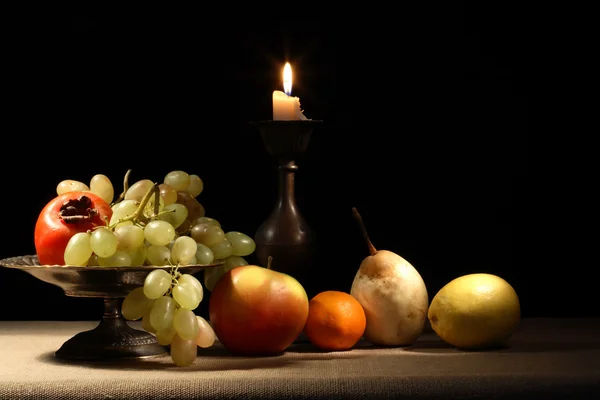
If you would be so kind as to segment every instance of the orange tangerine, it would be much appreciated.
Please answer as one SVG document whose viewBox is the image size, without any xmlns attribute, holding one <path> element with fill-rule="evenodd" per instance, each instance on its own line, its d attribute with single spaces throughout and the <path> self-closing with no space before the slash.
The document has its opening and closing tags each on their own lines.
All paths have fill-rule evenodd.
<svg viewBox="0 0 600 400">
<path fill-rule="evenodd" d="M 362 305 L 352 296 L 348 293 L 340 291 L 324 291 L 313 297 L 309 302 L 309 311 L 304 330 L 305 334 L 312 344 L 322 350 L 333 351 L 349 350 L 360 340 L 366 329 L 366 316 Z"/>
</svg>

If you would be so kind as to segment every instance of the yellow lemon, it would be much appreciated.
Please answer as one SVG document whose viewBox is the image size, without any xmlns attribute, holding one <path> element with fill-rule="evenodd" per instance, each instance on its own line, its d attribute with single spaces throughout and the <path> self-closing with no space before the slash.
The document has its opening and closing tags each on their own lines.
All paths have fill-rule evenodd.
<svg viewBox="0 0 600 400">
<path fill-rule="evenodd" d="M 518 326 L 521 316 L 519 299 L 515 290 L 507 281 L 493 274 L 475 273 L 461 276 L 451 281 L 439 290 L 432 300 L 428 312 L 428 318 L 432 328 L 437 335 L 447 343 L 458 348 L 469 349 L 485 349 L 504 345 Z"/>
</svg>

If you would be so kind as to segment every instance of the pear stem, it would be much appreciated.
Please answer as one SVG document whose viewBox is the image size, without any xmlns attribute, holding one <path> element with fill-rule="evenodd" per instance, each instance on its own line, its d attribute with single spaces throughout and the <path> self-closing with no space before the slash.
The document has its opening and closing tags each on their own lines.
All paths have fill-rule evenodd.
<svg viewBox="0 0 600 400">
<path fill-rule="evenodd" d="M 267 264 L 266 268 L 269 269 L 271 269 L 272 260 L 273 258 L 272 256 L 268 256 Z"/>
<path fill-rule="evenodd" d="M 377 250 L 372 243 L 367 232 L 366 228 L 364 224 L 361 216 L 355 207 L 352 208 L 353 215 L 357 222 L 364 238 L 365 239 L 371 255 L 375 255 L 377 252 Z"/>
</svg>

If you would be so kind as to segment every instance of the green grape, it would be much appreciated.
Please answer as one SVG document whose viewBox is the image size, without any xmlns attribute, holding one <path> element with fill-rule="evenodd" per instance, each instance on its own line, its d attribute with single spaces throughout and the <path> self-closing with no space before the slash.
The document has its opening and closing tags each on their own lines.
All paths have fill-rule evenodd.
<svg viewBox="0 0 600 400">
<path fill-rule="evenodd" d="M 177 191 L 170 186 L 170 185 L 164 183 L 160 183 L 158 187 L 159 189 L 160 195 L 163 200 L 164 205 L 166 206 L 175 203 L 177 200 Z"/>
<path fill-rule="evenodd" d="M 216 340 L 216 336 L 214 331 L 212 327 L 204 318 L 200 316 L 196 316 L 198 324 L 198 331 L 197 335 L 195 339 L 196 345 L 202 348 L 207 348 L 212 346 Z"/>
<path fill-rule="evenodd" d="M 248 265 L 248 263 L 243 257 L 239 256 L 230 256 L 224 261 L 224 265 L 223 265 L 227 271 L 228 271 L 238 266 L 241 266 Z"/>
<path fill-rule="evenodd" d="M 171 251 L 165 246 L 161 246 L 151 245 L 147 247 L 146 254 L 146 258 L 150 265 L 155 265 L 159 266 L 168 265 L 171 257 Z"/>
<path fill-rule="evenodd" d="M 162 208 L 164 213 L 159 216 L 159 220 L 165 221 L 172 225 L 173 228 L 177 228 L 186 220 L 188 215 L 188 211 L 186 207 L 182 204 L 178 203 L 174 203 Z"/>
<path fill-rule="evenodd" d="M 156 269 L 151 271 L 146 277 L 144 281 L 143 288 L 143 292 L 146 297 L 150 299 L 157 299 L 165 295 L 165 294 L 171 286 L 172 278 L 170 273 L 164 270 L 160 269 Z M 158 329 L 159 326 L 153 325 Z"/>
<path fill-rule="evenodd" d="M 195 257 L 197 249 L 197 245 L 196 241 L 192 238 L 188 236 L 179 236 L 174 242 L 173 246 L 171 250 L 171 259 L 173 263 L 185 265 L 189 264 L 191 260 Z"/>
<path fill-rule="evenodd" d="M 205 245 L 209 247 L 212 247 L 223 241 L 225 238 L 225 234 L 222 228 L 216 225 L 212 224 L 198 224 L 193 226 L 190 233 L 192 238 L 197 242 Z"/>
<path fill-rule="evenodd" d="M 230 231 L 225 234 L 225 236 L 229 241 L 232 245 L 233 249 L 232 255 L 241 256 L 247 256 L 253 253 L 256 249 L 256 245 L 253 239 L 247 235 L 243 233 L 235 231 Z"/>
<path fill-rule="evenodd" d="M 152 327 L 157 331 L 163 330 L 167 328 L 172 325 L 175 309 L 176 311 L 176 302 L 172 297 L 168 296 L 161 296 L 155 300 L 150 310 L 149 316 Z"/>
<path fill-rule="evenodd" d="M 186 190 L 194 197 L 198 196 L 203 192 L 204 186 L 202 179 L 199 176 L 195 174 L 190 174 L 192 175 L 189 175 L 190 180 L 188 186 Z"/>
<path fill-rule="evenodd" d="M 160 246 L 166 246 L 174 239 L 175 235 L 175 230 L 173 226 L 169 223 L 165 221 L 161 220 L 153 220 L 148 223 L 144 228 L 144 234 L 145 238 L 150 244 Z"/>
<path fill-rule="evenodd" d="M 120 222 L 114 226 L 116 227 L 114 228 L 122 226 L 133 225 L 133 222 L 130 220 L 128 220 L 126 221 Z M 112 222 L 116 222 L 118 220 L 116 219 Z M 111 224 L 110 221 L 109 224 Z"/>
<path fill-rule="evenodd" d="M 152 325 L 150 321 L 150 312 L 152 308 L 151 306 L 146 312 L 142 318 L 142 328 L 148 332 L 152 333 L 156 333 L 156 330 Z"/>
<path fill-rule="evenodd" d="M 128 320 L 136 320 L 140 319 L 148 312 L 154 301 L 154 300 L 147 298 L 144 293 L 143 287 L 139 287 L 132 290 L 123 300 L 121 308 L 121 312 L 124 318 Z"/>
<path fill-rule="evenodd" d="M 197 337 L 198 329 L 198 322 L 195 313 L 191 310 L 183 308 L 179 308 L 174 312 L 173 323 L 173 327 L 176 333 L 183 339 L 189 340 L 193 340 Z"/>
<path fill-rule="evenodd" d="M 203 288 L 201 282 L 194 276 L 190 274 L 182 274 L 178 279 L 178 284 L 180 284 L 189 285 L 193 287 L 195 292 L 197 293 L 199 298 L 198 301 L 201 302 L 203 298 Z"/>
<path fill-rule="evenodd" d="M 192 221 L 192 226 L 200 224 L 204 224 L 215 225 L 219 227 L 221 227 L 221 226 L 220 222 L 215 219 L 208 217 L 205 216 L 197 218 L 196 219 Z"/>
<path fill-rule="evenodd" d="M 177 279 L 177 283 L 172 290 L 172 296 L 183 309 L 195 310 L 203 299 L 204 291 L 201 283 L 197 278 L 190 274 L 183 274 Z"/>
<path fill-rule="evenodd" d="M 125 200 L 141 201 L 143 197 L 147 194 L 154 184 L 151 180 L 147 179 L 143 179 L 136 182 L 129 187 L 124 197 Z"/>
<path fill-rule="evenodd" d="M 147 250 L 146 246 L 142 245 L 138 247 L 138 248 L 128 252 L 129 255 L 131 259 L 131 265 L 134 266 L 140 266 L 144 265 L 147 257 Z"/>
<path fill-rule="evenodd" d="M 186 190 L 190 182 L 190 178 L 189 174 L 183 171 L 178 170 L 174 170 L 169 172 L 164 178 L 163 184 L 164 183 L 170 186 L 177 191 L 181 191 Z"/>
<path fill-rule="evenodd" d="M 96 229 L 91 233 L 90 244 L 92 250 L 97 256 L 106 258 L 112 256 L 116 252 L 118 243 L 117 237 L 114 232 L 106 228 L 102 227 Z"/>
<path fill-rule="evenodd" d="M 211 249 L 207 246 L 203 244 L 199 243 L 197 243 L 197 248 L 195 256 L 197 263 L 201 265 L 207 265 L 213 263 L 214 259 L 214 254 Z"/>
<path fill-rule="evenodd" d="M 108 224 L 113 225 L 118 221 L 134 213 L 137 209 L 139 204 L 133 200 L 123 200 L 112 207 L 113 213 Z M 131 221 L 127 221 L 119 224 L 131 225 L 132 223 Z"/>
<path fill-rule="evenodd" d="M 211 267 L 204 270 L 204 287 L 208 290 L 212 291 L 217 283 L 221 278 L 226 273 L 236 267 L 241 266 L 248 265 L 248 263 L 243 257 L 237 256 L 231 256 L 224 260 L 224 264 L 216 267 Z"/>
<path fill-rule="evenodd" d="M 107 267 L 122 267 L 131 266 L 131 258 L 128 253 L 121 250 L 117 250 L 114 254 L 108 257 L 104 258 L 102 257 L 98 257 L 98 262 L 100 266 Z"/>
<path fill-rule="evenodd" d="M 56 190 L 58 196 L 64 193 L 76 191 L 89 191 L 90 189 L 85 183 L 75 180 L 63 180 L 58 184 Z"/>
<path fill-rule="evenodd" d="M 64 251 L 64 260 L 66 265 L 79 266 L 85 266 L 87 263 L 93 252 L 90 244 L 91 236 L 88 232 L 80 232 L 73 235 L 69 240 Z"/>
<path fill-rule="evenodd" d="M 187 340 L 182 338 L 176 334 L 173 338 L 171 342 L 170 349 L 170 354 L 173 361 L 178 367 L 184 367 L 189 366 L 193 364 L 197 357 L 197 353 L 198 347 L 195 342 L 195 340 Z"/>
<path fill-rule="evenodd" d="M 171 344 L 176 332 L 173 326 L 172 325 L 156 332 L 156 338 L 160 346 L 166 346 Z"/>
<path fill-rule="evenodd" d="M 223 260 L 233 255 L 233 247 L 227 238 L 225 238 L 219 243 L 215 245 L 210 247 L 214 255 L 215 259 L 219 260 Z"/>
<path fill-rule="evenodd" d="M 105 175 L 101 174 L 97 174 L 92 177 L 89 185 L 90 191 L 96 194 L 103 199 L 106 203 L 110 204 L 114 198 L 114 188 L 112 183 L 110 179 Z"/>
<path fill-rule="evenodd" d="M 144 229 L 139 226 L 135 225 L 127 225 L 115 228 L 114 233 L 117 238 L 118 242 L 117 248 L 124 251 L 129 252 L 134 250 L 143 245 L 145 238 Z"/>
<path fill-rule="evenodd" d="M 181 308 L 191 310 L 195 310 L 199 305 L 202 299 L 202 293 L 199 293 L 193 285 L 189 283 L 177 283 L 173 288 L 171 293 L 173 298 Z"/>
</svg>

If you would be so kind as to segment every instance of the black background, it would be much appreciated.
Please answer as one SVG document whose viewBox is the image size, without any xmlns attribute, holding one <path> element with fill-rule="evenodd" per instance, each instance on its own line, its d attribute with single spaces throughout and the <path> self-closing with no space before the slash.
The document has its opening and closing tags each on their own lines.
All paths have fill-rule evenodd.
<svg viewBox="0 0 600 400">
<path fill-rule="evenodd" d="M 311 278 L 302 282 L 310 294 L 327 289 L 348 290 L 367 248 L 350 211 L 353 206 L 360 211 L 376 247 L 394 251 L 410 261 L 422 274 L 431 297 L 450 279 L 472 272 L 491 272 L 508 280 L 520 294 L 523 316 L 587 316 L 598 312 L 584 300 L 587 292 L 551 270 L 535 254 L 537 208 L 529 168 L 528 108 L 531 58 L 523 9 L 452 5 L 441 8 L 426 7 L 383 18 L 347 10 L 346 17 L 227 17 L 155 11 L 71 10 L 51 24 L 31 25 L 10 62 L 15 72 L 2 160 L 4 227 L 0 258 L 33 253 L 33 228 L 39 211 L 55 194 L 56 185 L 65 178 L 88 182 L 95 173 L 107 174 L 120 192 L 125 171 L 132 169 L 132 181 L 147 178 L 160 181 L 168 171 L 179 169 L 202 176 L 206 190 L 198 197 L 210 216 L 219 220 L 225 229 L 252 234 L 273 208 L 276 192 L 275 170 L 257 132 L 247 122 L 272 118 L 271 91 L 282 88 L 281 73 L 284 63 L 290 60 L 294 73 L 293 95 L 298 96 L 308 117 L 325 121 L 314 133 L 307 153 L 300 161 L 296 183 L 298 207 L 319 236 L 318 258 Z M 0 319 L 98 319 L 102 308 L 97 300 L 66 297 L 61 290 L 20 271 L 1 269 L 0 289 L 13 305 L 0 308 Z"/>
</svg>

